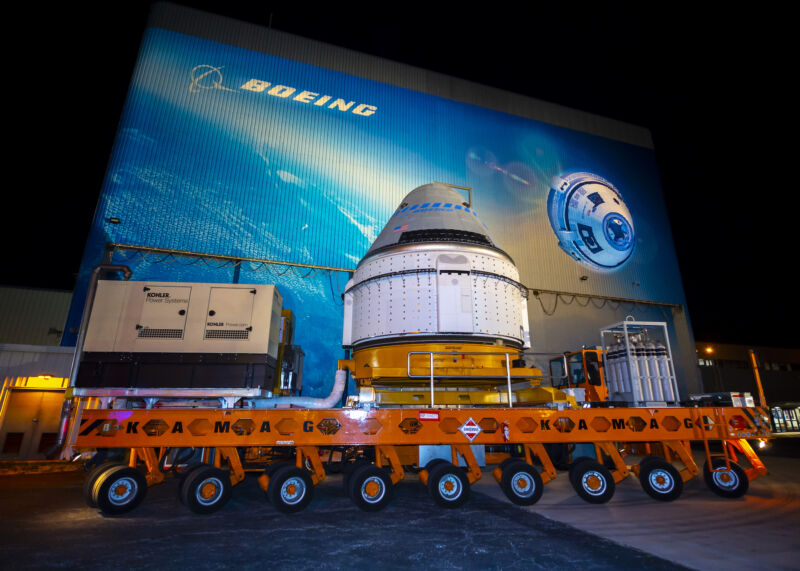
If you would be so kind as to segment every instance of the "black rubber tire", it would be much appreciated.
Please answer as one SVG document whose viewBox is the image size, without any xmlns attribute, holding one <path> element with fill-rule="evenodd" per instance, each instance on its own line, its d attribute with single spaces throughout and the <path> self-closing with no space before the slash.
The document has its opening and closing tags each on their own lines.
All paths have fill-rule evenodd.
<svg viewBox="0 0 800 571">
<path fill-rule="evenodd" d="M 440 458 L 435 458 L 431 460 L 425 465 L 424 469 L 429 472 L 436 466 L 445 463 L 449 463 L 448 461 Z"/>
<path fill-rule="evenodd" d="M 280 461 L 269 465 L 265 468 L 264 472 L 267 476 L 271 478 L 278 470 L 287 467 L 294 467 L 296 463 L 289 461 Z"/>
<path fill-rule="evenodd" d="M 346 464 L 342 471 L 343 475 L 342 479 L 342 483 L 345 494 L 349 497 L 349 492 L 350 488 L 349 483 L 351 475 L 359 468 L 365 465 L 372 465 L 369 461 L 363 458 L 359 458 L 353 462 Z"/>
<path fill-rule="evenodd" d="M 537 502 L 541 498 L 543 490 L 543 483 L 539 472 L 531 466 L 521 461 L 509 463 L 503 471 L 500 484 L 501 488 L 510 501 L 517 505 L 531 505 Z"/>
<path fill-rule="evenodd" d="M 681 495 L 683 490 L 683 481 L 678 470 L 671 464 L 664 459 L 656 457 L 648 457 L 640 463 L 641 468 L 639 475 L 640 482 L 645 492 L 651 497 L 657 500 L 666 502 L 673 501 Z"/>
<path fill-rule="evenodd" d="M 615 483 L 609 470 L 599 463 L 593 460 L 588 460 L 581 462 L 573 467 L 570 474 L 573 486 L 578 495 L 583 499 L 589 503 L 600 504 L 608 502 L 614 494 L 615 490 Z"/>
<path fill-rule="evenodd" d="M 437 466 L 443 464 L 450 464 L 450 462 L 440 458 L 434 458 L 427 463 L 423 469 L 430 475 L 431 471 Z M 426 486 L 426 490 L 430 493 L 430 488 Z"/>
<path fill-rule="evenodd" d="M 640 460 L 638 464 L 641 469 L 644 469 L 645 465 L 655 460 L 666 461 L 665 459 L 659 456 L 651 455 L 650 456 L 646 456 Z"/>
<path fill-rule="evenodd" d="M 178 473 L 176 476 L 179 480 L 178 487 L 178 496 L 181 503 L 184 503 L 183 492 L 183 488 L 187 479 L 190 474 L 199 468 L 209 465 L 201 463 L 197 463 L 188 466 Z"/>
<path fill-rule="evenodd" d="M 597 462 L 593 458 L 584 456 L 578 458 L 574 460 L 570 466 L 569 471 L 569 481 L 575 488 L 576 484 L 575 479 L 575 474 L 577 473 L 578 467 L 581 463 L 589 461 L 590 462 Z"/>
<path fill-rule="evenodd" d="M 294 513 L 303 510 L 310 502 L 313 497 L 313 483 L 308 472 L 293 466 L 286 466 L 276 471 L 270 479 L 267 492 L 269 499 L 278 511 L 285 513 Z"/>
<path fill-rule="evenodd" d="M 107 470 L 119 466 L 126 466 L 125 463 L 104 463 L 94 467 L 87 475 L 84 481 L 83 488 L 83 495 L 88 507 L 97 508 L 97 497 L 96 495 L 95 484 L 100 475 Z"/>
<path fill-rule="evenodd" d="M 470 484 L 464 470 L 448 462 L 444 462 L 434 466 L 429 474 L 427 485 L 429 493 L 437 505 L 446 508 L 456 508 L 462 506 L 467 500 L 469 496 Z"/>
<path fill-rule="evenodd" d="M 516 457 L 509 457 L 504 460 L 500 463 L 499 467 L 501 471 L 505 471 L 506 467 L 511 464 L 514 463 L 519 462 L 525 464 L 525 462 L 522 458 Z"/>
<path fill-rule="evenodd" d="M 393 497 L 394 487 L 389 474 L 386 470 L 370 464 L 358 467 L 352 474 L 350 480 L 349 497 L 362 511 L 373 512 L 382 510 L 389 504 Z M 374 494 L 370 495 L 371 490 Z"/>
<path fill-rule="evenodd" d="M 232 494 L 232 486 L 229 472 L 221 469 L 206 465 L 202 465 L 188 474 L 181 490 L 181 498 L 184 504 L 192 511 L 199 514 L 209 514 L 217 511 L 226 505 Z"/>
<path fill-rule="evenodd" d="M 708 462 L 705 463 L 703 473 L 706 484 L 713 493 L 725 498 L 737 498 L 746 494 L 749 488 L 749 479 L 744 470 L 737 464 L 731 461 L 730 466 L 731 470 L 722 472 L 712 472 L 709 467 Z M 725 468 L 725 461 L 719 457 L 712 460 L 715 467 Z"/>
<path fill-rule="evenodd" d="M 147 493 L 147 482 L 145 476 L 139 470 L 123 465 L 118 465 L 103 472 L 95 481 L 95 490 L 97 507 L 104 513 L 108 515 L 119 515 L 131 511 L 141 503 Z"/>
<path fill-rule="evenodd" d="M 271 479 L 274 474 L 280 469 L 287 467 L 291 467 L 295 466 L 295 463 L 290 461 L 279 461 L 268 465 L 264 470 L 264 474 Z M 268 493 L 265 493 L 266 501 L 270 501 Z"/>
</svg>

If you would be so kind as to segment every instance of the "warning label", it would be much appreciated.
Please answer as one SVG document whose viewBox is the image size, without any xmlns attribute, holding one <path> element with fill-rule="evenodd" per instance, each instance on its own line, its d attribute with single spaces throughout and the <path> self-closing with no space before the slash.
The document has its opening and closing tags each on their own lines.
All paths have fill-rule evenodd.
<svg viewBox="0 0 800 571">
<path fill-rule="evenodd" d="M 470 417 L 459 429 L 467 438 L 470 442 L 474 441 L 475 437 L 482 432 L 482 428 Z"/>
</svg>

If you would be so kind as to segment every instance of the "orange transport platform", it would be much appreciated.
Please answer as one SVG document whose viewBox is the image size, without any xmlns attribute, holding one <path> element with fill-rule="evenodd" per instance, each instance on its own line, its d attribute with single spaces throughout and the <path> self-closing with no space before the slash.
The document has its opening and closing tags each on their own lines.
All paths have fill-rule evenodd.
<svg viewBox="0 0 800 571">
<path fill-rule="evenodd" d="M 262 461 L 259 484 L 273 503 L 283 512 L 299 511 L 309 503 L 315 485 L 326 477 L 325 458 L 346 447 L 357 451 L 345 468 L 345 489 L 356 504 L 369 512 L 383 508 L 390 501 L 393 486 L 405 476 L 404 467 L 419 466 L 421 480 L 441 507 L 457 507 L 467 500 L 470 485 L 482 476 L 472 445 L 492 446 L 485 461 L 500 464 L 492 473 L 511 501 L 526 506 L 540 499 L 543 485 L 558 475 L 545 444 L 589 444 L 594 454 L 574 459 L 570 468 L 570 482 L 581 497 L 590 503 L 604 503 L 613 496 L 615 484 L 634 473 L 652 498 L 668 502 L 680 496 L 684 482 L 701 473 L 691 456 L 690 442 L 703 441 L 707 459 L 703 475 L 710 488 L 721 496 L 738 497 L 747 491 L 748 482 L 767 472 L 747 440 L 770 438 L 768 415 L 762 408 L 589 408 L 561 410 L 542 408 L 390 409 L 168 409 L 94 409 L 81 411 L 73 445 L 76 450 L 127 449 L 129 453 L 125 463 L 100 464 L 88 477 L 84 491 L 88 502 L 111 514 L 128 512 L 142 500 L 148 486 L 161 482 L 167 471 L 181 472 L 181 499 L 193 511 L 206 514 L 222 507 L 255 459 L 280 457 L 280 461 Z M 450 461 L 437 459 L 420 466 L 417 447 L 426 445 L 450 446 Z M 170 450 L 197 449 L 199 460 L 165 469 Z M 752 466 L 745 470 L 736 463 L 740 453 Z M 635 456 L 644 456 L 636 465 L 625 462 Z"/>
</svg>

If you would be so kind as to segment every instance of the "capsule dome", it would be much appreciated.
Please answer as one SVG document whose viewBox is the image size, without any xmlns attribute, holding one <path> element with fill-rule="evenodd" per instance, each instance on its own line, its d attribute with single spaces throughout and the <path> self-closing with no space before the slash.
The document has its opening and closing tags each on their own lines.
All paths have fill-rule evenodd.
<svg viewBox="0 0 800 571">
<path fill-rule="evenodd" d="M 421 186 L 406 195 L 384 228 L 358 265 L 353 277 L 346 286 L 343 346 L 357 348 L 381 344 L 428 341 L 463 341 L 481 343 L 496 343 L 527 348 L 530 344 L 527 310 L 527 291 L 519 282 L 519 274 L 512 259 L 494 243 L 486 227 L 457 190 L 435 183 Z"/>
</svg>

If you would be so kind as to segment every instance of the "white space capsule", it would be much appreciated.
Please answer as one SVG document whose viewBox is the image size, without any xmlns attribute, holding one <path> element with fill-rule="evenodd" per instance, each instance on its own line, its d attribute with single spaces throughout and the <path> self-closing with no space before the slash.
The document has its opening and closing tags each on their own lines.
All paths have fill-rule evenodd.
<svg viewBox="0 0 800 571">
<path fill-rule="evenodd" d="M 559 241 L 559 246 L 574 259 L 596 270 L 616 270 L 628 261 L 633 253 L 635 242 L 634 226 L 630 212 L 619 191 L 608 181 L 592 173 L 581 172 L 553 178 L 548 198 L 548 213 L 551 225 Z"/>
<path fill-rule="evenodd" d="M 520 348 L 530 347 L 526 289 L 519 283 L 519 274 L 512 259 L 492 241 L 485 226 L 456 190 L 441 184 L 427 184 L 412 191 L 404 199 L 361 261 L 345 289 L 343 345 L 357 349 L 377 345 L 450 340 L 474 343 L 497 343 Z"/>
</svg>

